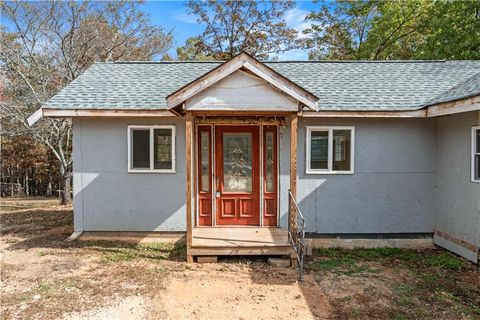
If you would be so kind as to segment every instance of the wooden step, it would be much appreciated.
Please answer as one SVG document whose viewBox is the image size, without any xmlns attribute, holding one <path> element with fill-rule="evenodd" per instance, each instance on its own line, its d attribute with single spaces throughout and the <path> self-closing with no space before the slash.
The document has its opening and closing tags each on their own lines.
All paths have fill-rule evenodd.
<svg viewBox="0 0 480 320">
<path fill-rule="evenodd" d="M 187 255 L 194 256 L 231 256 L 235 255 L 239 256 L 256 255 L 287 255 L 291 256 L 294 252 L 291 246 L 279 246 L 275 247 L 239 247 L 235 248 L 219 247 L 193 247 L 188 250 Z"/>
<path fill-rule="evenodd" d="M 261 255 L 281 255 L 294 256 L 294 253 L 288 241 L 288 230 L 279 228 L 253 227 L 197 227 L 192 230 L 192 246 L 188 249 L 187 256 L 202 256 Z"/>
<path fill-rule="evenodd" d="M 192 230 L 192 247 L 213 248 L 254 248 L 259 247 L 263 248 L 268 247 L 280 247 L 289 246 L 288 237 L 288 233 L 287 229 L 275 228 L 247 227 L 199 227 Z"/>
</svg>

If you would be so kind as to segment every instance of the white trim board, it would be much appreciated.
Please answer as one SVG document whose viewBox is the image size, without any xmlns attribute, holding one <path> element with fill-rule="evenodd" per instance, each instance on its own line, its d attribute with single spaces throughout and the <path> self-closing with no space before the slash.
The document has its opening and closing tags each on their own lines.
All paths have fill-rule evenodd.
<svg viewBox="0 0 480 320">
<path fill-rule="evenodd" d="M 477 153 L 476 147 L 477 141 L 477 137 L 476 135 L 477 131 L 480 131 L 480 126 L 473 126 L 471 130 L 471 181 L 475 183 L 480 183 L 480 179 L 476 178 L 475 175 L 475 159 L 476 157 L 480 157 L 480 151 L 479 149 Z"/>
</svg>

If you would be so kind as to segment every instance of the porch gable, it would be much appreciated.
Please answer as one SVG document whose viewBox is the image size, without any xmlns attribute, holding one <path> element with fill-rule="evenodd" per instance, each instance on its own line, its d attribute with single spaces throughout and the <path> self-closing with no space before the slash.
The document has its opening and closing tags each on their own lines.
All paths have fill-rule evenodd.
<svg viewBox="0 0 480 320">
<path fill-rule="evenodd" d="M 256 76 L 297 102 L 297 106 L 301 105 L 305 106 L 311 110 L 317 111 L 318 97 L 280 74 L 267 66 L 263 63 L 243 52 L 230 60 L 222 64 L 167 96 L 167 108 L 172 109 L 180 107 L 189 99 L 206 90 L 220 81 L 240 70 L 246 71 Z"/>
<path fill-rule="evenodd" d="M 185 110 L 192 111 L 220 111 L 224 110 L 239 111 L 298 111 L 298 104 L 295 99 L 274 87 L 269 83 L 263 79 L 251 73 L 241 70 L 237 70 L 216 83 L 195 95 L 185 101 Z"/>
</svg>

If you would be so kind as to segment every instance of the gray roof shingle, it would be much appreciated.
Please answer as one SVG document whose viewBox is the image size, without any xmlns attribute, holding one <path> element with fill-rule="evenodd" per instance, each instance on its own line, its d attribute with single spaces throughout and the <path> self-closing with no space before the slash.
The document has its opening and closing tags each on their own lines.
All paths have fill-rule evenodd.
<svg viewBox="0 0 480 320">
<path fill-rule="evenodd" d="M 478 73 L 473 76 L 462 82 L 453 87 L 429 101 L 426 105 L 431 105 L 439 103 L 453 101 L 473 96 L 480 95 L 480 73 Z"/>
<path fill-rule="evenodd" d="M 480 61 L 311 61 L 302 62 L 266 62 L 268 66 L 302 87 L 319 97 L 319 110 L 368 111 L 401 110 L 415 110 L 434 103 L 453 100 L 480 93 Z M 166 96 L 218 66 L 222 62 L 117 62 L 115 63 L 96 63 L 46 103 L 44 108 L 77 109 L 128 109 L 151 110 L 166 108 Z"/>
</svg>

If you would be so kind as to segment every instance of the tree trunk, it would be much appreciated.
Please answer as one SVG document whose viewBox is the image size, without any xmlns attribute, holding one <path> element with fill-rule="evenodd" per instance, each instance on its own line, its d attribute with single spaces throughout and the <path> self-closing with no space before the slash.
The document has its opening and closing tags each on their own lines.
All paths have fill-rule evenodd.
<svg viewBox="0 0 480 320">
<path fill-rule="evenodd" d="M 50 179 L 47 185 L 47 189 L 46 194 L 47 197 L 52 197 L 52 184 L 51 179 Z"/>
<path fill-rule="evenodd" d="M 61 190 L 59 191 L 60 195 L 60 205 L 66 205 L 70 203 L 71 201 L 71 187 L 72 175 L 70 171 L 66 169 L 62 164 L 60 167 L 61 179 L 60 184 Z"/>
<path fill-rule="evenodd" d="M 14 197 L 14 182 L 13 178 L 14 172 L 13 174 L 13 169 L 10 168 L 10 183 L 11 189 L 10 191 L 11 197 Z"/>
<path fill-rule="evenodd" d="M 47 188 L 46 193 L 47 197 L 52 197 L 53 193 L 52 184 L 52 166 L 53 160 L 51 154 L 51 152 L 49 152 L 48 155 L 48 166 L 47 177 L 48 181 L 47 184 Z"/>
<path fill-rule="evenodd" d="M 28 198 L 30 196 L 29 179 L 28 170 L 26 170 L 25 173 L 25 194 Z"/>
</svg>

